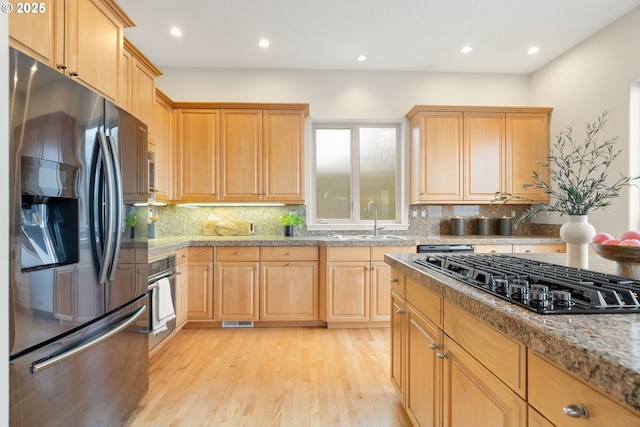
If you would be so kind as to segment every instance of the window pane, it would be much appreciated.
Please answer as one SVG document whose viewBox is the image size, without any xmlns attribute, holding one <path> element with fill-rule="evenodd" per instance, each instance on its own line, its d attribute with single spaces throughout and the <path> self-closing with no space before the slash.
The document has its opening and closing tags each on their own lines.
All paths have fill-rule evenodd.
<svg viewBox="0 0 640 427">
<path fill-rule="evenodd" d="M 351 168 L 350 129 L 316 129 L 316 173 L 317 197 L 316 216 L 320 219 L 347 219 L 351 218 L 350 211 L 351 191 L 350 178 Z"/>
<path fill-rule="evenodd" d="M 396 150 L 396 128 L 360 128 L 359 135 L 360 157 L 360 181 L 361 219 L 365 219 L 366 206 L 370 200 L 374 200 L 378 208 L 378 219 L 385 220 L 396 220 Z M 373 219 L 371 214 L 369 219 Z"/>
</svg>

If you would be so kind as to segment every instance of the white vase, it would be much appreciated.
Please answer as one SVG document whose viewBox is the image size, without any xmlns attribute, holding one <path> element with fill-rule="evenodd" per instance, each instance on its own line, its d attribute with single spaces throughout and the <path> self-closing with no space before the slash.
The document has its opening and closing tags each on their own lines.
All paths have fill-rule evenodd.
<svg viewBox="0 0 640 427">
<path fill-rule="evenodd" d="M 588 215 L 570 215 L 567 222 L 562 225 L 560 229 L 560 237 L 566 243 L 567 257 L 567 265 L 571 267 L 580 268 L 588 268 L 589 249 L 589 245 L 596 233 L 595 229 L 588 221 Z"/>
</svg>

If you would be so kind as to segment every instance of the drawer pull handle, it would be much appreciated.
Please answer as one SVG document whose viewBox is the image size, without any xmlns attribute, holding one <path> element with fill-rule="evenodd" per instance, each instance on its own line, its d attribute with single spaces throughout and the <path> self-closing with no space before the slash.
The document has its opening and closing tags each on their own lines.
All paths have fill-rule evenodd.
<svg viewBox="0 0 640 427">
<path fill-rule="evenodd" d="M 235 255 L 240 255 L 240 253 L 241 252 L 237 251 L 236 250 Z"/>
<path fill-rule="evenodd" d="M 447 359 L 448 357 L 448 353 L 444 352 L 438 352 L 436 355 L 437 358 L 443 359 Z"/>
<path fill-rule="evenodd" d="M 392 278 L 390 279 L 392 283 L 394 283 L 398 282 L 398 279 L 396 278 Z"/>
<path fill-rule="evenodd" d="M 396 310 L 396 313 L 400 315 L 404 314 L 405 311 L 402 309 L 400 308 Z"/>
<path fill-rule="evenodd" d="M 429 348 L 433 350 L 439 349 L 440 347 L 437 343 L 433 343 L 429 345 Z"/>
<path fill-rule="evenodd" d="M 581 402 L 576 404 L 570 404 L 563 407 L 563 412 L 567 415 L 574 418 L 589 418 L 589 412 L 587 408 Z"/>
</svg>

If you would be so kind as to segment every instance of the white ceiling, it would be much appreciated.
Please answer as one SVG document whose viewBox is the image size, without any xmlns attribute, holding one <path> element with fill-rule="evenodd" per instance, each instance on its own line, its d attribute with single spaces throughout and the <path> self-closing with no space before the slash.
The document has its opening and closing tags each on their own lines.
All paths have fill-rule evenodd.
<svg viewBox="0 0 640 427">
<path fill-rule="evenodd" d="M 640 6 L 640 0 L 118 0 L 120 4 L 138 26 L 124 30 L 126 35 L 157 67 L 261 68 L 347 70 L 388 70 L 501 73 L 531 73 L 634 8 Z M 178 25 L 184 33 L 180 39 L 170 36 L 169 28 Z M 258 43 L 261 38 L 268 38 L 272 45 L 267 49 L 259 48 Z M 538 45 L 541 51 L 535 55 L 527 55 L 527 48 Z M 465 56 L 459 51 L 467 43 L 475 49 Z M 357 62 L 356 57 L 362 53 L 368 57 L 367 62 Z"/>
</svg>

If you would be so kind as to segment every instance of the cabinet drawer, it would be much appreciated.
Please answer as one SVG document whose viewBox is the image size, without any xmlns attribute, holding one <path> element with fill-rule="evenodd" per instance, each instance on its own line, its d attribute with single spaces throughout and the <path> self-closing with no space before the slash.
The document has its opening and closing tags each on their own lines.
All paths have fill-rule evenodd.
<svg viewBox="0 0 640 427">
<path fill-rule="evenodd" d="M 187 256 L 189 261 L 213 261 L 213 248 L 209 247 L 189 247 Z"/>
<path fill-rule="evenodd" d="M 371 260 L 376 261 L 384 261 L 384 254 L 389 253 L 387 254 L 402 253 L 416 253 L 416 246 L 401 246 L 397 247 L 393 246 L 394 247 L 386 246 L 372 246 L 371 249 Z"/>
<path fill-rule="evenodd" d="M 141 264 L 148 263 L 148 250 L 146 249 L 136 249 L 135 252 L 135 262 L 139 264 Z"/>
<path fill-rule="evenodd" d="M 526 389 L 526 347 L 490 326 L 484 323 L 465 311 L 446 301 L 444 305 L 444 332 L 465 349 L 475 358 L 519 395 L 524 397 Z"/>
<path fill-rule="evenodd" d="M 327 261 L 370 261 L 370 247 L 366 247 L 330 247 L 326 248 Z"/>
<path fill-rule="evenodd" d="M 550 244 L 530 245 L 520 244 L 518 245 L 513 245 L 513 253 L 566 253 L 566 248 L 564 244 Z"/>
<path fill-rule="evenodd" d="M 182 248 L 176 250 L 176 263 L 179 265 L 186 262 L 188 259 L 189 248 Z"/>
<path fill-rule="evenodd" d="M 494 245 L 475 245 L 475 253 L 512 253 L 513 249 L 512 245 L 504 244 L 498 244 Z"/>
<path fill-rule="evenodd" d="M 120 249 L 118 257 L 118 263 L 121 264 L 132 264 L 136 262 L 136 250 L 134 249 L 130 249 L 126 248 L 128 249 Z"/>
<path fill-rule="evenodd" d="M 442 327 L 442 310 L 443 298 L 411 279 L 407 278 L 405 280 L 406 292 L 406 301 L 411 304 L 421 313 L 440 328 Z"/>
<path fill-rule="evenodd" d="M 404 298 L 406 296 L 405 283 L 405 277 L 402 273 L 392 268 L 390 274 L 391 288 Z"/>
<path fill-rule="evenodd" d="M 580 381 L 565 371 L 550 363 L 534 352 L 529 349 L 529 361 L 528 376 L 529 380 L 528 399 L 530 404 L 556 426 L 576 427 L 580 426 L 589 427 L 614 425 L 620 427 L 640 425 L 640 415 L 636 414 Z M 566 415 L 563 410 L 564 406 L 582 404 L 589 412 L 588 418 L 576 418 Z"/>
<path fill-rule="evenodd" d="M 263 261 L 316 261 L 318 258 L 318 248 L 314 246 L 285 246 L 281 247 L 260 247 L 260 259 Z"/>
<path fill-rule="evenodd" d="M 216 251 L 216 261 L 259 261 L 259 247 L 218 247 Z"/>
</svg>

